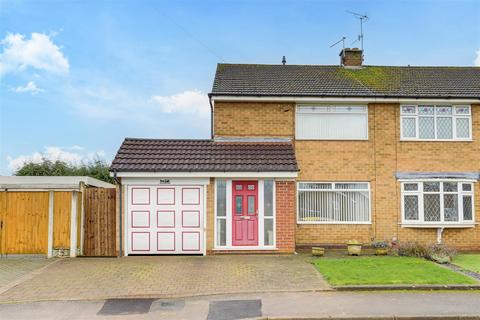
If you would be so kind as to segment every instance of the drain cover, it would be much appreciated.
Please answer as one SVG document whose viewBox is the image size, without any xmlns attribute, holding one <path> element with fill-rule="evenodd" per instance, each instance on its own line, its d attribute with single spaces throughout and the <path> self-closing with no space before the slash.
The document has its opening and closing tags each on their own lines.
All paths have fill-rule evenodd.
<svg viewBox="0 0 480 320">
<path fill-rule="evenodd" d="M 96 315 L 120 315 L 143 314 L 148 313 L 151 305 L 154 299 L 108 299 L 104 304 L 101 310 Z"/>
<path fill-rule="evenodd" d="M 214 301 L 210 302 L 208 320 L 232 320 L 250 318 L 259 317 L 262 315 L 261 306 L 261 300 L 227 300 L 223 301 Z"/>
</svg>

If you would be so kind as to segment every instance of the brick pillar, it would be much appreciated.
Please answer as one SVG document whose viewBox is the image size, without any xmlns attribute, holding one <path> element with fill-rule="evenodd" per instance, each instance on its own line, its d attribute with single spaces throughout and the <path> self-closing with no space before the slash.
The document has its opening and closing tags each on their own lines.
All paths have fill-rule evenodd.
<svg viewBox="0 0 480 320">
<path fill-rule="evenodd" d="M 276 246 L 280 252 L 289 253 L 293 253 L 295 250 L 295 236 L 296 214 L 296 186 L 295 181 L 276 181 Z"/>
</svg>

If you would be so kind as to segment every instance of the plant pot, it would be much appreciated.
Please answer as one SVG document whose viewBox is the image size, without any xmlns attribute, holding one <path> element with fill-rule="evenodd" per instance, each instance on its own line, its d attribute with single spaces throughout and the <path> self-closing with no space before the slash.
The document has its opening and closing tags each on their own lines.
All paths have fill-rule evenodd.
<svg viewBox="0 0 480 320">
<path fill-rule="evenodd" d="M 379 256 L 383 256 L 387 255 L 389 250 L 387 249 L 389 248 L 376 248 L 375 251 L 375 255 Z"/>
<path fill-rule="evenodd" d="M 318 247 L 312 247 L 312 255 L 315 256 L 324 256 L 325 250 L 324 248 Z"/>
<path fill-rule="evenodd" d="M 362 247 L 361 244 L 348 244 L 347 248 L 348 250 L 348 254 L 353 256 L 353 255 L 357 256 L 361 254 Z"/>
</svg>

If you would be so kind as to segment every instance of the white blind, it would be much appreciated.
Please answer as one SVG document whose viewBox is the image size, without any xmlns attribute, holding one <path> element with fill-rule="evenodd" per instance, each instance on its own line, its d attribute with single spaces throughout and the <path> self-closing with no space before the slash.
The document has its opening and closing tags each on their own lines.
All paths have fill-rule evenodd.
<svg viewBox="0 0 480 320">
<path fill-rule="evenodd" d="M 296 139 L 324 140 L 368 140 L 368 118 L 367 107 L 363 106 L 298 106 L 296 114 Z"/>
<path fill-rule="evenodd" d="M 368 223 L 370 220 L 370 207 L 369 202 L 370 192 L 368 183 L 299 183 L 298 194 L 298 222 L 323 223 Z"/>
</svg>

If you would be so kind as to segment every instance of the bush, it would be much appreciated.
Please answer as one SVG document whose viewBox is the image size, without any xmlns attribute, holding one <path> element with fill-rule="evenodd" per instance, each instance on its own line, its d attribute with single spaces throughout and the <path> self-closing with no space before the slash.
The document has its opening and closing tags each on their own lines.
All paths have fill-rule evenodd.
<svg viewBox="0 0 480 320">
<path fill-rule="evenodd" d="M 415 257 L 426 258 L 428 255 L 428 251 L 427 247 L 419 243 L 415 242 L 405 242 L 403 243 L 399 243 L 395 251 L 400 256 Z"/>
<path fill-rule="evenodd" d="M 450 263 L 452 259 L 456 256 L 457 252 L 456 250 L 450 247 L 441 244 L 425 245 L 415 242 L 405 242 L 398 245 L 395 251 L 397 255 L 401 256 L 414 257 L 424 258 L 442 264 L 446 263 Z"/>
</svg>

